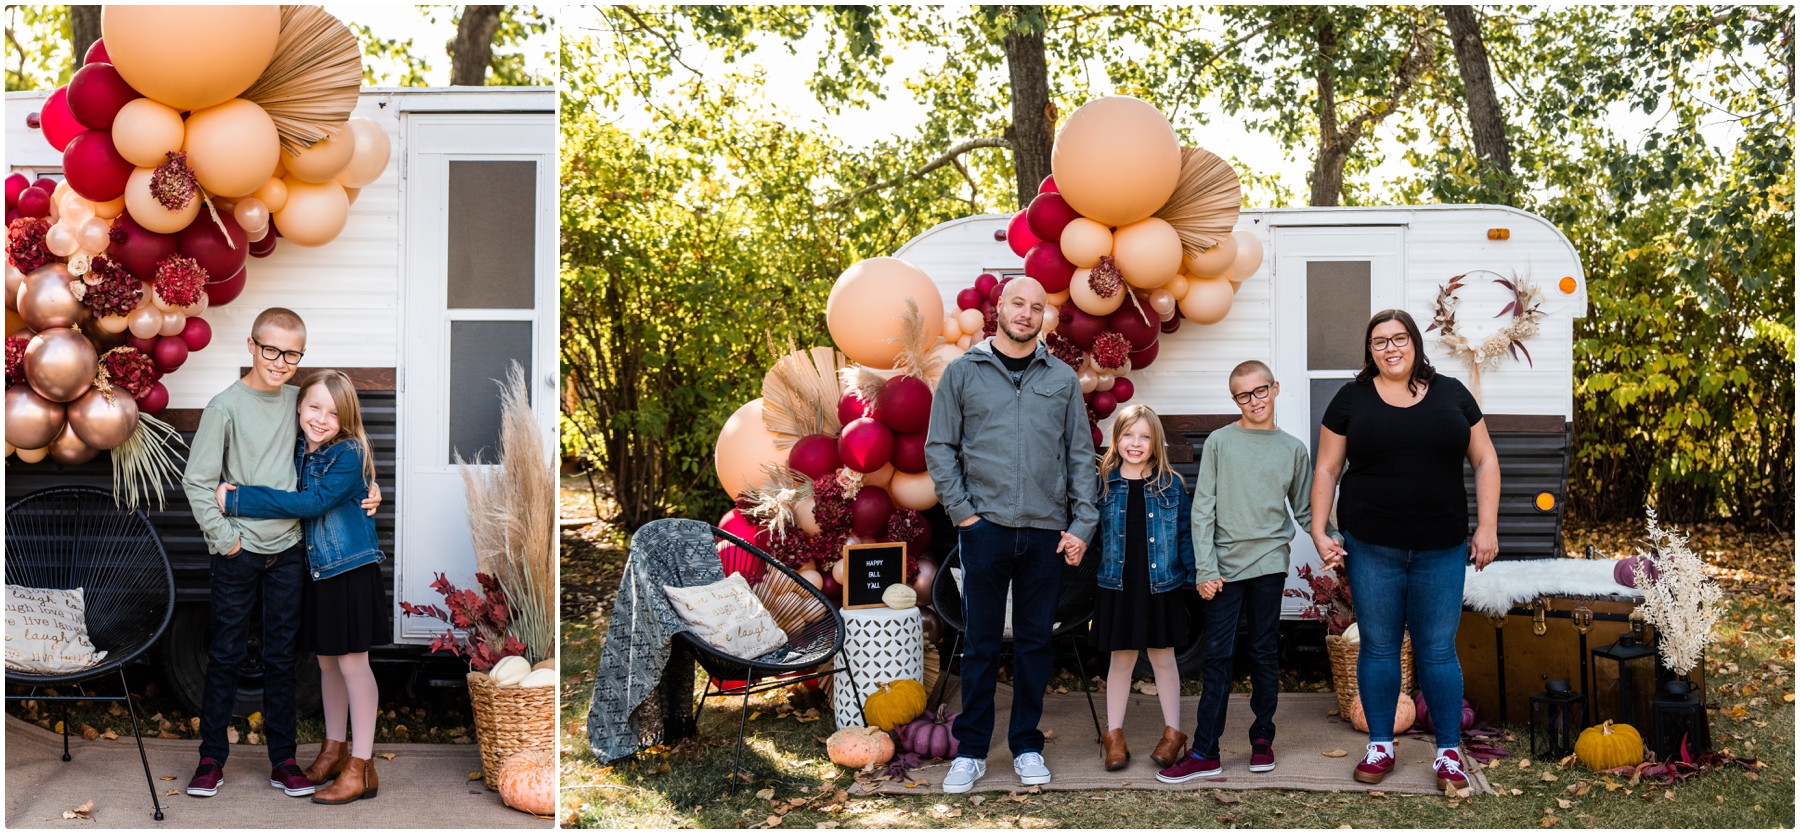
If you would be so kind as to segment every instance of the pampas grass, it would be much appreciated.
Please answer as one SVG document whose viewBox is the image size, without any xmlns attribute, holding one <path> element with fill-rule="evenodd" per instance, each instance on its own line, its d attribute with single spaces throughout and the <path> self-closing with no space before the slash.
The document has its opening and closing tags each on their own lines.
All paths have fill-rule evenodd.
<svg viewBox="0 0 1800 834">
<path fill-rule="evenodd" d="M 915 376 L 931 385 L 934 367 L 940 373 L 945 361 L 942 357 L 932 357 L 931 353 L 937 346 L 946 342 L 938 330 L 928 328 L 928 324 L 941 328 L 942 323 L 925 323 L 916 301 L 909 296 L 904 298 L 906 311 L 899 316 L 902 324 L 902 335 L 899 339 L 902 350 L 895 363 L 895 367 L 901 374 Z"/>
<path fill-rule="evenodd" d="M 1708 576 L 1706 563 L 1689 549 L 1685 535 L 1660 527 L 1654 509 L 1647 509 L 1647 534 L 1653 551 L 1634 565 L 1634 585 L 1646 598 L 1640 607 L 1646 622 L 1655 628 L 1659 636 L 1659 649 L 1664 665 L 1677 674 L 1685 676 L 1699 663 L 1721 613 L 1722 589 Z M 1653 579 L 1645 565 L 1646 561 L 1654 564 L 1657 574 Z"/>
<path fill-rule="evenodd" d="M 555 656 L 555 615 L 556 592 L 554 567 L 555 513 L 558 498 L 555 477 L 545 453 L 543 436 L 529 404 L 525 375 L 520 365 L 514 362 L 501 389 L 502 411 L 499 465 L 483 465 L 479 458 L 472 464 L 454 456 L 464 481 L 478 571 L 495 577 L 507 595 L 511 617 L 506 632 L 526 645 L 528 658 L 535 663 Z"/>
<path fill-rule="evenodd" d="M 165 508 L 165 485 L 181 481 L 182 469 L 177 465 L 171 448 L 177 444 L 186 446 L 179 433 L 168 424 L 147 413 L 140 413 L 137 427 L 126 441 L 111 451 L 115 503 L 134 510 L 154 495 L 158 511 Z"/>
</svg>

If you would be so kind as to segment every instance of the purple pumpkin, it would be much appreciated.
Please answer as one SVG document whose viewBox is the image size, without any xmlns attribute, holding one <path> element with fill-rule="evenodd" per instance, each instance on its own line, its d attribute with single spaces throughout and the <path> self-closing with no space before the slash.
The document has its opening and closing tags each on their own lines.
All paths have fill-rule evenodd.
<svg viewBox="0 0 1800 834">
<path fill-rule="evenodd" d="M 1431 732 L 1433 728 L 1424 694 L 1420 692 L 1415 694 L 1414 702 L 1416 715 L 1415 728 L 1427 732 Z M 1465 731 L 1473 727 L 1475 723 L 1475 712 L 1468 700 L 1464 698 L 1462 702 L 1462 711 L 1460 728 Z"/>
<path fill-rule="evenodd" d="M 952 760 L 957 754 L 959 745 L 952 731 L 952 726 L 959 713 L 949 713 L 941 715 L 928 711 L 918 718 L 898 728 L 896 732 L 902 751 L 918 755 L 921 760 L 936 759 Z"/>
<path fill-rule="evenodd" d="M 1623 586 L 1635 588 L 1635 566 L 1640 563 L 1644 564 L 1645 571 L 1649 579 L 1653 582 L 1659 577 L 1660 572 L 1654 561 L 1641 554 L 1627 557 L 1616 562 L 1613 571 L 1615 582 Z"/>
</svg>

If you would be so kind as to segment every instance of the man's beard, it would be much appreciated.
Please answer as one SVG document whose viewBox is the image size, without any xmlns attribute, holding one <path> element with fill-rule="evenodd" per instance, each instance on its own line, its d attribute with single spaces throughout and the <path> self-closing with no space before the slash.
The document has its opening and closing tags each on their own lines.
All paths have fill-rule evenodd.
<svg viewBox="0 0 1800 834">
<path fill-rule="evenodd" d="M 1025 343 L 1035 340 L 1042 331 L 1042 323 L 1040 322 L 1039 327 L 1027 334 L 1021 335 L 1015 333 L 1009 325 L 1010 323 L 1003 319 L 998 321 L 998 328 L 1009 338 L 1016 342 Z"/>
</svg>

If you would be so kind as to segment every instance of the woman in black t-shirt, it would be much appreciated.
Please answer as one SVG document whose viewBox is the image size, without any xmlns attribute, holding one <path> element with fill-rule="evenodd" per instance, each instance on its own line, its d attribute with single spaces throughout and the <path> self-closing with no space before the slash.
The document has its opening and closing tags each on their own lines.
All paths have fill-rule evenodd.
<svg viewBox="0 0 1800 834">
<path fill-rule="evenodd" d="M 1423 339 L 1412 317 L 1403 310 L 1384 310 L 1371 318 L 1365 332 L 1364 366 L 1353 382 L 1340 388 L 1321 421 L 1311 506 L 1331 507 L 1342 476 L 1336 523 L 1345 536 L 1342 546 L 1325 535 L 1328 512 L 1315 512 L 1311 532 L 1326 566 L 1346 565 L 1359 631 L 1358 686 L 1369 729 L 1368 752 L 1353 774 L 1359 782 L 1378 783 L 1394 767 L 1393 724 L 1400 691 L 1400 653 L 1404 634 L 1410 632 L 1421 689 L 1433 716 L 1460 716 L 1464 683 L 1454 644 L 1462 607 L 1465 566 L 1470 560 L 1479 571 L 1496 557 L 1500 475 L 1496 455 L 1478 404 L 1459 380 L 1439 375 L 1423 355 Z M 1460 755 L 1460 724 L 1452 720 L 1435 722 L 1439 752 L 1435 764 L 1439 788 L 1468 786 Z M 1475 470 L 1478 521 L 1471 538 L 1462 466 L 1465 458 Z"/>
</svg>

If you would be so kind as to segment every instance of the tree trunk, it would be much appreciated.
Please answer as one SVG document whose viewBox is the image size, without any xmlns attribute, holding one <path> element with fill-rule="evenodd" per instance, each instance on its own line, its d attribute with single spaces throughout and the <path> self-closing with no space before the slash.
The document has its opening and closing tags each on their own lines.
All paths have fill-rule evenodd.
<svg viewBox="0 0 1800 834">
<path fill-rule="evenodd" d="M 1309 206 L 1339 206 L 1342 185 L 1342 174 L 1350 146 L 1344 142 L 1338 126 L 1334 82 L 1330 62 L 1337 43 L 1335 28 L 1328 18 L 1321 23 L 1317 33 L 1317 59 L 1316 74 L 1319 127 L 1319 147 L 1313 168 L 1308 177 L 1310 187 Z"/>
<path fill-rule="evenodd" d="M 1462 79 L 1475 152 L 1485 171 L 1491 171 L 1499 177 L 1504 203 L 1516 206 L 1509 142 L 1507 138 L 1504 119 L 1494 89 L 1488 56 L 1477 19 L 1471 6 L 1445 5 L 1442 12 L 1450 31 L 1458 69 Z"/>
<path fill-rule="evenodd" d="M 1012 145 L 1019 208 L 1028 206 L 1045 178 L 1051 175 L 1051 154 L 1054 142 L 1056 114 L 1049 98 L 1044 36 L 1042 26 L 1033 26 L 1030 32 L 1008 31 L 1003 40 L 1010 77 L 1012 97 L 1012 122 L 1005 135 Z"/>
<path fill-rule="evenodd" d="M 102 37 L 102 7 L 98 5 L 69 5 L 68 10 L 71 25 L 72 63 L 73 69 L 79 70 L 88 51 L 94 43 Z"/>
<path fill-rule="evenodd" d="M 463 7 L 456 38 L 451 47 L 452 66 L 450 84 L 454 86 L 482 86 L 485 82 L 492 54 L 492 42 L 503 6 L 471 6 Z"/>
</svg>

